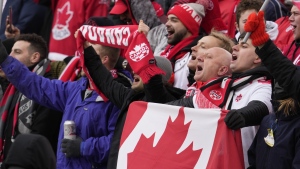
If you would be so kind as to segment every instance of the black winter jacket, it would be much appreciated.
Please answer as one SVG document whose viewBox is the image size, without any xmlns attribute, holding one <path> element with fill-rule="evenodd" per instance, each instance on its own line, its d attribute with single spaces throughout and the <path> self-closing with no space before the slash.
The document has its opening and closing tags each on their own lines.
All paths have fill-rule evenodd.
<svg viewBox="0 0 300 169">
<path fill-rule="evenodd" d="M 295 100 L 296 113 L 285 115 L 282 111 L 278 111 L 279 103 L 275 100 L 272 102 L 275 113 L 269 115 L 264 118 L 253 142 L 248 152 L 248 158 L 250 166 L 249 168 L 257 168 L 270 169 L 274 168 L 278 169 L 293 168 L 300 168 L 300 122 L 299 124 L 300 116 L 299 112 L 300 110 L 299 106 L 300 88 L 300 72 L 295 65 L 283 55 L 270 39 L 261 49 L 257 48 L 256 52 L 261 59 L 263 63 L 267 68 L 281 87 L 288 93 L 286 95 Z M 275 143 L 273 147 L 270 147 L 265 143 L 264 138 L 268 135 L 267 129 L 272 129 Z M 286 99 L 284 98 L 277 98 L 278 99 Z"/>
<path fill-rule="evenodd" d="M 164 88 L 160 75 L 155 76 L 148 82 L 155 85 L 145 87 L 145 92 L 136 92 L 135 90 L 124 87 L 123 85 L 113 80 L 111 74 L 102 64 L 98 56 L 92 47 L 89 47 L 84 50 L 85 64 L 92 78 L 98 89 L 102 91 L 106 97 L 120 109 L 120 113 L 116 125 L 114 135 L 112 140 L 108 163 L 107 168 L 116 168 L 117 161 L 120 144 L 120 140 L 123 128 L 127 114 L 128 108 L 131 103 L 135 101 L 154 101 L 158 103 L 163 103 L 174 100 L 179 99 L 185 93 L 175 91 L 170 87 Z M 157 99 L 151 97 L 152 93 L 150 96 L 149 91 L 150 93 L 154 92 L 162 96 Z"/>
</svg>

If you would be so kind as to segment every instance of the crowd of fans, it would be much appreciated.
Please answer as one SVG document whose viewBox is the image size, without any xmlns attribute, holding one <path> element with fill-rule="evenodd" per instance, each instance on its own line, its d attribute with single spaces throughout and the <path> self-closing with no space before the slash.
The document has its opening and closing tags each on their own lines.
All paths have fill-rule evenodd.
<svg viewBox="0 0 300 169">
<path fill-rule="evenodd" d="M 129 105 L 135 101 L 143 101 L 194 108 L 218 108 L 228 110 L 224 122 L 230 130 L 241 130 L 244 164 L 245 168 L 300 168 L 300 130 L 299 75 L 300 55 L 299 51 L 300 29 L 300 2 L 285 0 L 269 0 L 264 11 L 260 11 L 264 1 L 260 0 L 90 0 L 79 1 L 58 0 L 27 0 L 23 1 L 4 1 L 3 5 L 0 32 L 0 88 L 0 111 L 1 115 L 0 126 L 0 160 L 2 169 L 22 168 L 27 169 L 55 168 L 60 169 L 116 168 L 120 144 L 120 140 Z M 76 139 L 64 139 L 64 123 L 67 119 L 76 123 Z M 246 37 L 247 32 L 251 32 L 250 38 Z"/>
</svg>

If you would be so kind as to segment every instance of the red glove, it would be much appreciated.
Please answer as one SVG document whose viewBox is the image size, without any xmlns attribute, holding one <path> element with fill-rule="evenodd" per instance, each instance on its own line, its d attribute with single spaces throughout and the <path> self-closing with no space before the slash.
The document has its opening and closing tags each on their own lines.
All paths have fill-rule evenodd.
<svg viewBox="0 0 300 169">
<path fill-rule="evenodd" d="M 265 28 L 264 13 L 263 11 L 259 11 L 258 14 L 254 13 L 251 13 L 248 17 L 247 21 L 244 27 L 244 30 L 247 32 L 251 32 L 251 33 L 250 37 L 254 46 L 258 46 L 262 45 L 268 41 L 269 39 L 269 35 L 266 33 Z"/>
<path fill-rule="evenodd" d="M 131 35 L 132 37 L 133 35 L 132 41 L 129 46 L 127 50 L 125 55 L 127 60 L 133 71 L 139 75 L 142 79 L 145 84 L 149 81 L 152 76 L 159 74 L 164 74 L 166 73 L 159 68 L 158 68 L 148 41 L 143 33 L 136 32 Z"/>
</svg>

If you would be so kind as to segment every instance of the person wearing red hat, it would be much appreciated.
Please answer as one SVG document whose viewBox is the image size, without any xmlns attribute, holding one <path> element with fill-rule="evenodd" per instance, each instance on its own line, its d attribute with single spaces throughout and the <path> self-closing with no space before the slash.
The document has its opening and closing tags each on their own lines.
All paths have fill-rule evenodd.
<svg viewBox="0 0 300 169">
<path fill-rule="evenodd" d="M 124 0 L 116 0 L 114 5 L 110 12 L 109 13 L 109 14 L 114 15 L 118 15 L 120 16 L 120 20 L 129 25 L 134 24 L 136 24 L 136 22 L 133 18 L 131 12 L 132 11 L 127 9 L 131 9 L 129 7 L 128 1 Z"/>
<path fill-rule="evenodd" d="M 201 27 L 204 30 L 206 34 L 209 34 L 213 28 L 216 30 L 226 33 L 228 32 L 228 30 L 227 26 L 224 21 L 221 14 L 220 7 L 218 0 L 209 0 L 211 1 L 205 0 L 176 0 L 173 5 L 183 4 L 188 3 L 195 3 L 203 5 L 206 13 L 204 18 L 203 19 Z"/>
<path fill-rule="evenodd" d="M 187 77 L 189 73 L 188 69 L 187 64 L 191 57 L 190 54 L 191 49 L 191 45 L 195 40 L 197 41 L 199 30 L 202 20 L 205 15 L 204 7 L 202 5 L 195 3 L 184 4 L 176 5 L 171 8 L 168 13 L 168 22 L 165 24 L 167 29 L 167 41 L 168 45 L 165 50 L 161 54 L 161 56 L 168 58 L 174 66 L 174 82 L 173 86 L 182 89 L 187 89 L 189 84 Z"/>
<path fill-rule="evenodd" d="M 124 24 L 135 24 L 139 21 L 142 20 L 149 29 L 148 31 L 147 38 L 150 44 L 152 50 L 155 56 L 160 56 L 160 53 L 164 50 L 167 45 L 167 39 L 165 35 L 167 34 L 166 26 L 164 24 L 167 19 L 165 15 L 162 15 L 162 10 L 159 9 L 161 8 L 155 1 L 147 0 L 130 0 L 132 1 L 124 0 L 116 0 L 115 5 L 110 12 L 111 15 L 119 15 Z M 123 9 L 126 7 L 126 10 Z"/>
<path fill-rule="evenodd" d="M 131 6 L 127 0 L 116 0 L 114 5 L 109 14 L 114 15 L 118 15 L 120 16 L 120 20 L 127 24 L 137 24 L 136 19 L 133 14 L 131 10 Z M 160 20 L 163 23 L 167 22 L 166 21 L 166 17 L 165 17 L 163 9 L 160 4 L 156 2 L 153 0 L 151 0 L 151 3 L 155 11 L 156 15 Z"/>
</svg>

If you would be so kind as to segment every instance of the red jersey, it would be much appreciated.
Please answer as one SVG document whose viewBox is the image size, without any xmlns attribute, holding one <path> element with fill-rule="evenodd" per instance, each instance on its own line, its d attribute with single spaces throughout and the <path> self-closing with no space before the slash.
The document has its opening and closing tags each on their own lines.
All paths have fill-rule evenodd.
<svg viewBox="0 0 300 169">
<path fill-rule="evenodd" d="M 59 0 L 56 5 L 56 9 L 54 15 L 49 45 L 49 58 L 52 60 L 62 60 L 60 59 L 53 59 L 51 56 L 52 53 L 56 53 L 68 56 L 70 55 L 74 56 L 76 49 L 76 40 L 74 36 L 75 31 L 80 28 L 86 20 L 92 16 L 107 16 L 109 8 L 110 0 Z"/>
</svg>

